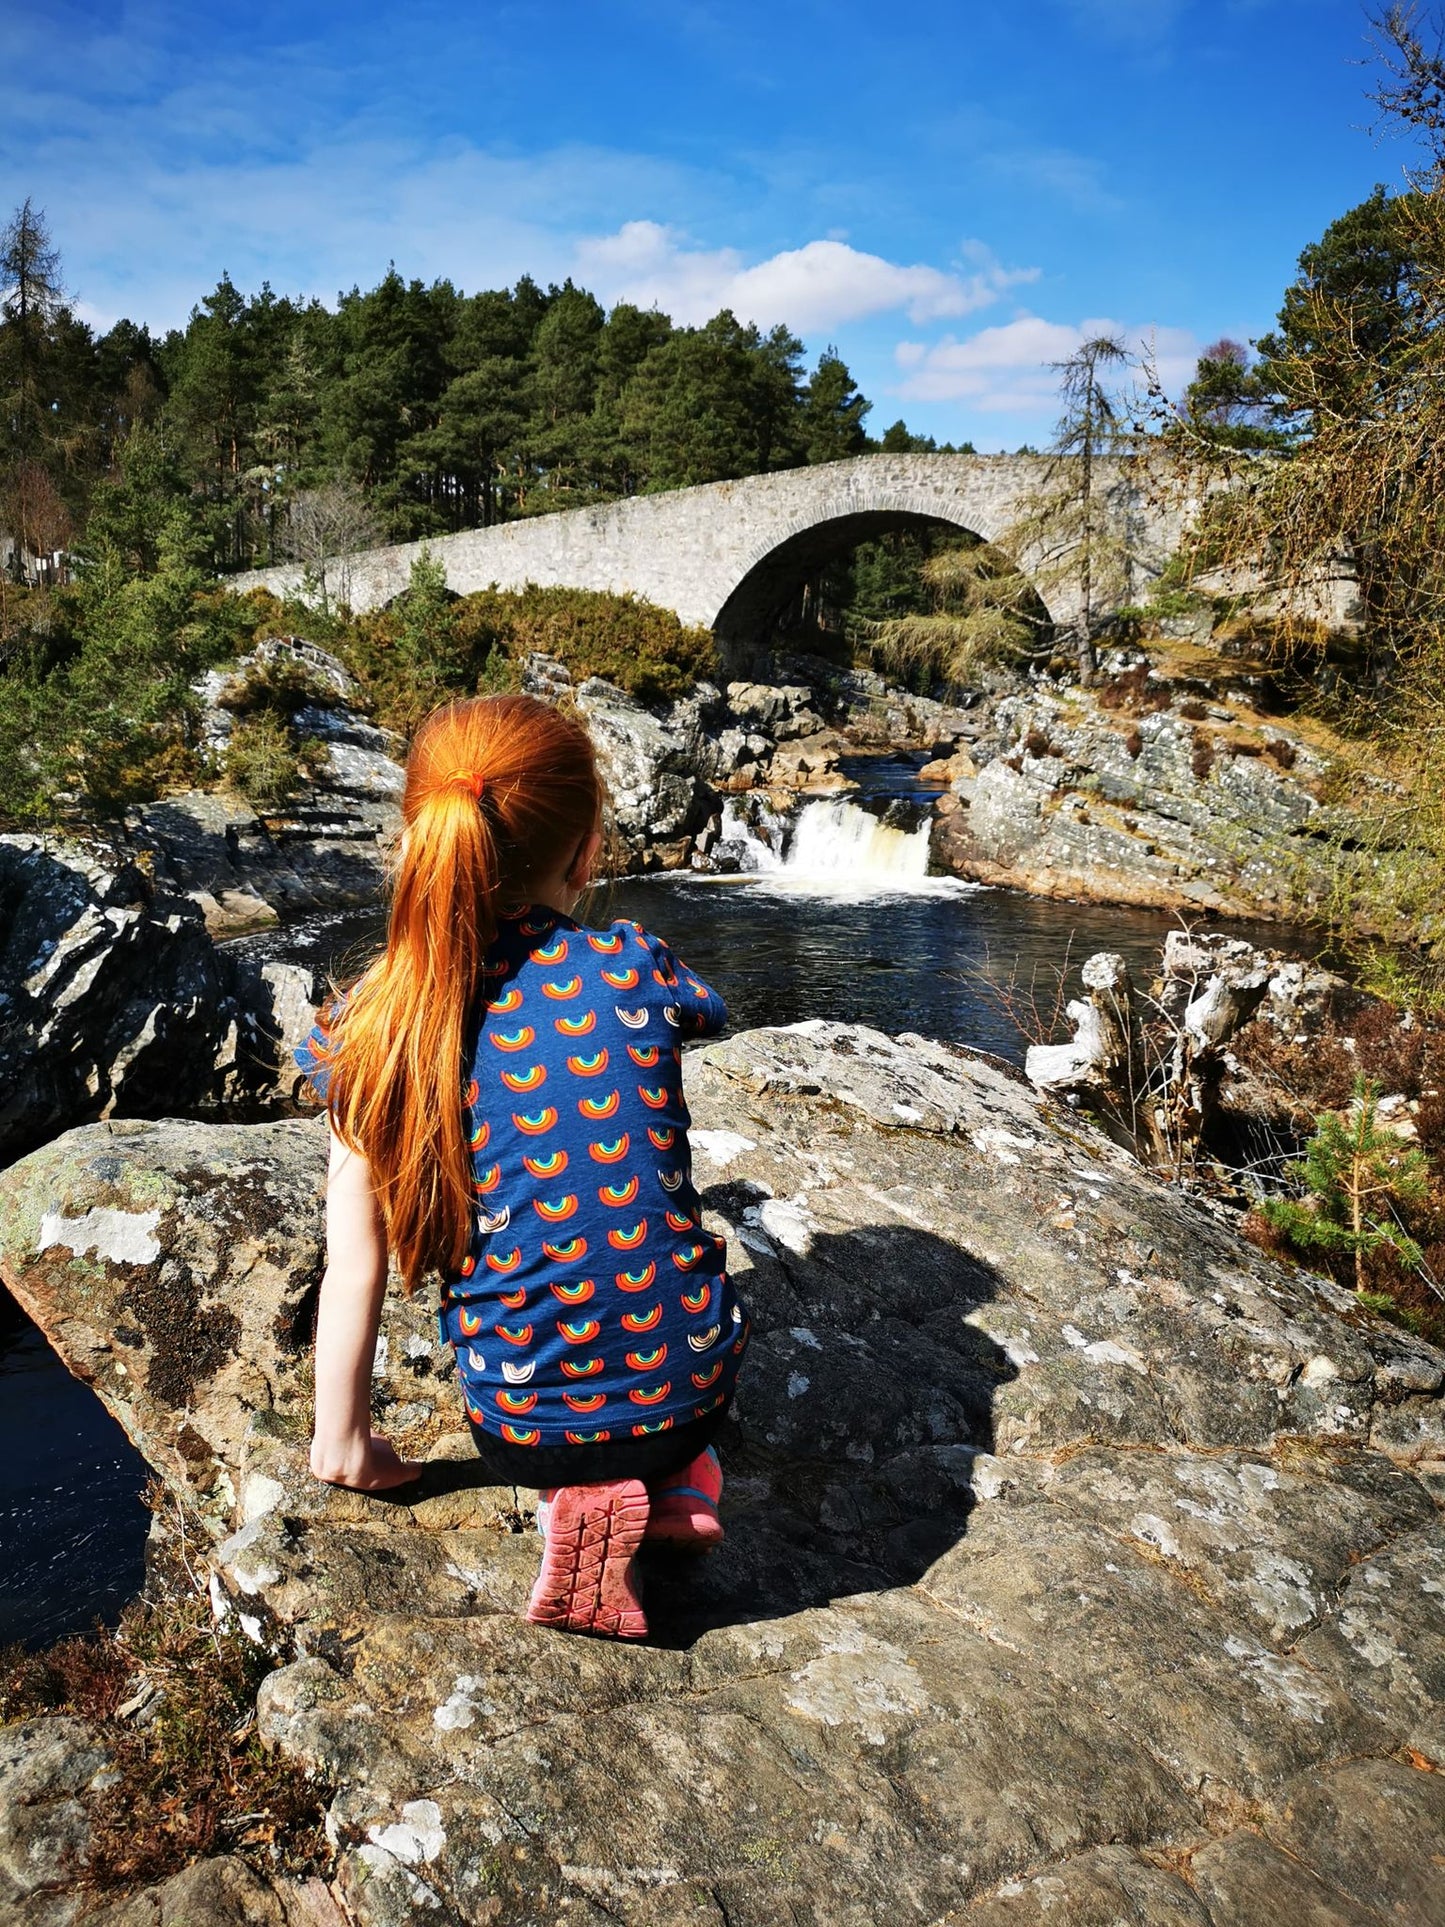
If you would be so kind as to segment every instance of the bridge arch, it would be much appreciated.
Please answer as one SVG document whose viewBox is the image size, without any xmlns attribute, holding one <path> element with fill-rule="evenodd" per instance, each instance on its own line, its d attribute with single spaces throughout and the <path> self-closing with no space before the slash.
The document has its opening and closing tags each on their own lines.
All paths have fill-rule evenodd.
<svg viewBox="0 0 1445 1927">
<path fill-rule="evenodd" d="M 857 502 L 824 506 L 773 530 L 768 538 L 738 558 L 738 579 L 715 613 L 712 626 L 725 657 L 740 656 L 766 631 L 801 580 L 865 542 L 908 529 L 945 528 L 973 535 L 982 543 L 996 546 L 1002 531 L 989 514 L 950 512 L 936 501 L 898 493 L 861 507 Z M 1050 604 L 1050 596 L 1035 584 L 1035 591 L 1050 621 L 1058 626 L 1060 616 Z"/>
</svg>

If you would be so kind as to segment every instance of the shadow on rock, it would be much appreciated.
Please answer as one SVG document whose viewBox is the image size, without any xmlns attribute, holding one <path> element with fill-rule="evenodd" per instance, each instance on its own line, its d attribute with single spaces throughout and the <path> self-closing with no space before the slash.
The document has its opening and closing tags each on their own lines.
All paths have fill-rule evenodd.
<svg viewBox="0 0 1445 1927">
<path fill-rule="evenodd" d="M 711 1626 L 783 1616 L 845 1596 L 910 1584 L 963 1535 L 972 1505 L 975 1460 L 993 1449 L 993 1397 L 1016 1372 L 1000 1345 L 970 1322 L 970 1314 L 996 1296 L 1002 1284 L 992 1268 L 931 1233 L 894 1225 L 798 1238 L 800 1249 L 747 1233 L 753 1264 L 742 1284 L 754 1319 L 754 1336 L 721 1452 L 728 1481 L 723 1504 L 729 1537 L 705 1562 L 657 1558 L 649 1605 L 655 1640 L 685 1644 Z M 703 1193 L 704 1206 L 731 1219 L 743 1215 L 727 1186 Z"/>
</svg>

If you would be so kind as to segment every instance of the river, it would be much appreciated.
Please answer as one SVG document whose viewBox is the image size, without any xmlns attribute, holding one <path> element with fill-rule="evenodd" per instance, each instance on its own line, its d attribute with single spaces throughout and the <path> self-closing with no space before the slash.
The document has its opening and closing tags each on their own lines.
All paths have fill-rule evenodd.
<svg viewBox="0 0 1445 1927">
<path fill-rule="evenodd" d="M 966 1043 L 1020 1063 L 1027 1040 L 1007 1006 L 1053 1008 L 1061 972 L 1077 995 L 1077 968 L 1094 950 L 1117 949 L 1146 979 L 1176 918 L 1168 913 L 1073 905 L 926 876 L 926 834 L 880 823 L 848 803 L 813 804 L 797 826 L 785 860 L 749 830 L 742 856 L 759 867 L 737 878 L 666 877 L 624 880 L 600 890 L 586 914 L 595 921 L 628 916 L 656 931 L 726 996 L 735 1029 L 822 1016 Z M 89 1391 L 72 1380 L 33 1328 L 5 1298 L 0 1321 L 0 1640 L 42 1644 L 115 1616 L 141 1584 L 146 1517 L 139 1495 L 148 1474 L 138 1455 Z M 354 910 L 241 941 L 254 954 L 299 959 L 343 977 L 370 954 L 381 932 L 379 912 Z M 917 795 L 909 762 L 875 760 L 865 774 L 876 805 Z M 1278 929 L 1230 925 L 1259 943 L 1284 941 Z"/>
</svg>

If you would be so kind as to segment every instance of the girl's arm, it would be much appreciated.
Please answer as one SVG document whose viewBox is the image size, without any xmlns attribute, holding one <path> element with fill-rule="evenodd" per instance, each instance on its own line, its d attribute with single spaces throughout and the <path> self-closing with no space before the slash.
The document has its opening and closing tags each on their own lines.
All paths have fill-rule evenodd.
<svg viewBox="0 0 1445 1927">
<path fill-rule="evenodd" d="M 315 1342 L 315 1425 L 310 1460 L 312 1475 L 325 1482 L 365 1491 L 385 1490 L 419 1477 L 420 1466 L 402 1461 L 388 1441 L 370 1429 L 370 1384 L 377 1335 L 387 1276 L 387 1251 L 384 1226 L 365 1159 L 348 1148 L 332 1130 L 327 1193 L 327 1264 L 320 1291 Z"/>
<path fill-rule="evenodd" d="M 691 1037 L 716 1036 L 727 1026 L 728 1012 L 724 999 L 701 979 L 658 937 L 646 937 L 663 977 L 678 993 L 678 1012 L 682 1034 Z"/>
</svg>

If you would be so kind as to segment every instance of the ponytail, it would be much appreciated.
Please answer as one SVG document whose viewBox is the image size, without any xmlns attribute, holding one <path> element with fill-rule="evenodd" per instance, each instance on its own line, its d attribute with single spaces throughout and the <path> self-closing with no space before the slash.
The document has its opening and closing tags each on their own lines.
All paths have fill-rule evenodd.
<svg viewBox="0 0 1445 1927">
<path fill-rule="evenodd" d="M 596 825 L 602 798 L 592 744 L 581 724 L 535 698 L 516 695 L 457 703 L 434 713 L 420 728 L 408 761 L 402 808 L 405 831 L 393 886 L 385 951 L 356 985 L 340 1014 L 329 1047 L 331 1117 L 340 1138 L 367 1158 L 391 1248 L 408 1295 L 431 1268 L 455 1274 L 466 1257 L 475 1220 L 472 1166 L 462 1124 L 462 1076 L 485 985 L 483 969 L 503 905 L 526 897 L 528 886 L 552 873 Z"/>
</svg>

